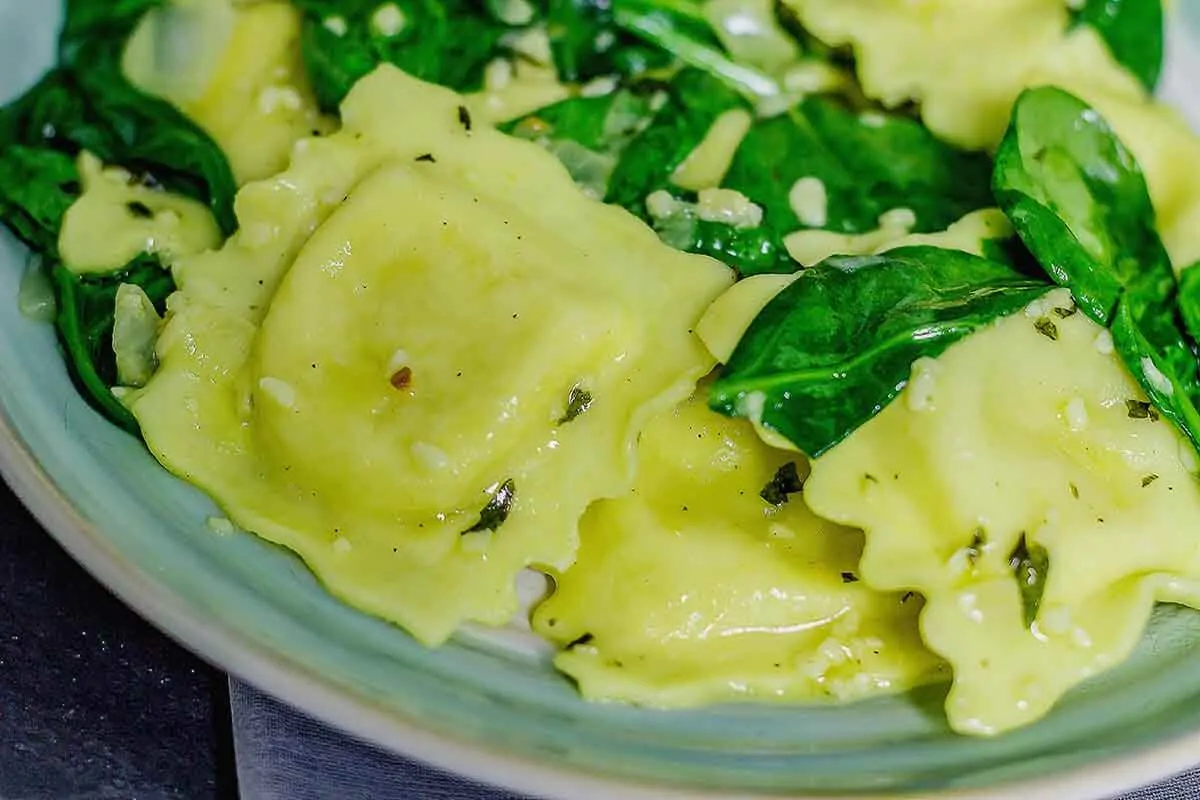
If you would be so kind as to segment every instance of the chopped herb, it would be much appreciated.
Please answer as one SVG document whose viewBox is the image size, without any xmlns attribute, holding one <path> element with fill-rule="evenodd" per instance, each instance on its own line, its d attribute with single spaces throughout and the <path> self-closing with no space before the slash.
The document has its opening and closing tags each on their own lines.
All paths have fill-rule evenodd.
<svg viewBox="0 0 1200 800">
<path fill-rule="evenodd" d="M 900 601 L 902 604 L 906 603 L 914 597 L 915 593 L 911 591 L 907 591 L 900 597 Z"/>
<path fill-rule="evenodd" d="M 774 506 L 781 506 L 787 503 L 790 495 L 800 492 L 803 488 L 803 480 L 800 478 L 796 462 L 789 462 L 778 469 L 773 477 L 760 492 L 760 497 L 768 503 Z"/>
<path fill-rule="evenodd" d="M 152 218 L 154 215 L 153 211 L 146 205 L 139 201 L 128 202 L 126 207 L 130 214 L 136 217 L 144 219 Z"/>
<path fill-rule="evenodd" d="M 1043 546 L 1029 543 L 1023 532 L 1017 546 L 1010 556 L 1009 563 L 1019 586 L 1023 605 L 1025 625 L 1030 628 L 1036 620 L 1044 592 L 1049 569 L 1049 555 Z"/>
<path fill-rule="evenodd" d="M 1134 419 L 1148 419 L 1152 421 L 1158 421 L 1159 417 L 1158 411 L 1153 406 L 1150 402 L 1131 399 L 1127 399 L 1126 402 L 1128 417 Z"/>
<path fill-rule="evenodd" d="M 863 478 L 864 482 L 871 483 L 879 483 L 878 479 L 873 475 L 869 473 L 865 473 Z"/>
<path fill-rule="evenodd" d="M 415 161 L 420 162 L 436 163 L 436 158 L 430 153 L 425 153 L 415 158 Z"/>
<path fill-rule="evenodd" d="M 465 130 L 469 132 L 472 130 L 472 119 L 468 108 L 464 105 L 460 105 L 458 108 L 458 120 Z"/>
<path fill-rule="evenodd" d="M 1150 485 L 1159 478 L 1159 475 L 1152 473 L 1142 478 L 1141 485 L 1144 488 Z"/>
<path fill-rule="evenodd" d="M 1071 494 L 1074 499 L 1078 499 L 1080 497 L 1080 493 L 1078 487 L 1072 481 L 1069 485 L 1069 490 Z"/>
<path fill-rule="evenodd" d="M 986 545 L 986 531 L 982 528 L 976 528 L 973 533 L 972 539 L 970 544 L 966 550 L 968 562 L 974 567 L 983 554 L 983 549 Z"/>
<path fill-rule="evenodd" d="M 1059 336 L 1058 329 L 1054 322 L 1044 316 L 1037 319 L 1034 324 L 1035 329 L 1044 336 L 1052 340 L 1057 340 Z"/>
<path fill-rule="evenodd" d="M 593 402 L 593 396 L 579 385 L 575 385 L 570 392 L 568 398 L 566 411 L 564 415 L 559 421 L 559 425 L 570 423 L 589 410 Z"/>
<path fill-rule="evenodd" d="M 1055 307 L 1052 309 L 1054 314 L 1060 318 L 1068 318 L 1074 315 L 1078 312 L 1078 306 L 1073 305 L 1068 308 L 1060 307 Z"/>
<path fill-rule="evenodd" d="M 496 489 L 491 499 L 481 513 L 479 521 L 475 525 L 464 532 L 466 534 L 498 530 L 506 521 L 511 513 L 515 498 L 515 485 L 513 480 L 509 479 Z"/>
<path fill-rule="evenodd" d="M 408 388 L 412 382 L 413 373 L 410 367 L 403 367 L 394 373 L 390 378 L 390 382 L 393 387 L 398 390 L 402 390 Z"/>
<path fill-rule="evenodd" d="M 860 579 L 852 572 L 841 572 L 841 578 L 843 583 L 848 584 L 859 582 Z"/>
<path fill-rule="evenodd" d="M 570 650 L 576 647 L 586 645 L 592 642 L 595 638 L 593 634 L 589 632 L 590 633 L 585 633 L 566 645 L 565 649 Z"/>
</svg>

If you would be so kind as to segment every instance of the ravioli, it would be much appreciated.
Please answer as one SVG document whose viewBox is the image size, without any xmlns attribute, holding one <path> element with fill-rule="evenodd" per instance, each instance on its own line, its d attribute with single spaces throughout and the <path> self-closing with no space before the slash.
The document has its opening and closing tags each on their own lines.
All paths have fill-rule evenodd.
<svg viewBox="0 0 1200 800">
<path fill-rule="evenodd" d="M 823 517 L 867 532 L 860 574 L 876 591 L 917 591 L 927 598 L 920 629 L 928 646 L 951 664 L 955 676 L 946 711 L 953 728 L 967 734 L 996 734 L 1038 719 L 1072 686 L 1122 661 L 1136 644 L 1158 599 L 1200 607 L 1200 492 L 1192 450 L 1176 429 L 1156 414 L 1113 351 L 1108 333 L 1079 313 L 1060 317 L 1074 308 L 1068 292 L 1056 290 L 1021 314 L 1013 315 L 949 348 L 936 362 L 917 362 L 909 384 L 895 401 L 813 465 L 804 498 Z"/>
<path fill-rule="evenodd" d="M 163 6 L 147 13 L 127 46 L 122 67 L 133 85 L 173 103 L 218 141 L 240 185 L 274 175 L 285 168 L 294 142 L 332 127 L 332 123 L 319 116 L 301 54 L 301 12 L 283 0 L 171 0 Z"/>
<path fill-rule="evenodd" d="M 460 97 L 383 65 L 357 85 L 343 107 L 343 130 L 330 137 L 299 142 L 289 171 L 243 190 L 236 203 L 241 229 L 221 251 L 181 262 L 174 271 L 179 285 L 157 351 L 161 367 L 145 388 L 126 397 L 150 448 L 168 469 L 209 491 L 236 523 L 300 554 L 331 591 L 357 607 L 403 625 L 424 643 L 439 644 L 465 620 L 502 625 L 518 610 L 513 578 L 525 566 L 565 569 L 575 558 L 578 519 L 594 500 L 625 494 L 633 483 L 633 444 L 646 421 L 687 397 L 713 362 L 692 330 L 705 307 L 732 282 L 732 272 L 714 260 L 673 252 L 628 212 L 585 198 L 556 159 L 537 146 L 474 124 Z"/>
<path fill-rule="evenodd" d="M 576 565 L 555 577 L 557 591 L 534 613 L 534 630 L 565 647 L 555 664 L 577 682 L 586 697 L 661 707 L 684 707 L 738 699 L 775 700 L 853 699 L 902 690 L 943 675 L 941 662 L 922 646 L 916 625 L 921 600 L 908 594 L 874 592 L 857 579 L 862 533 L 814 517 L 797 493 L 789 496 L 777 485 L 774 506 L 759 495 L 778 473 L 800 479 L 806 470 L 802 457 L 764 446 L 749 423 L 716 415 L 699 396 L 649 423 L 640 443 L 638 480 L 630 496 L 597 502 L 580 523 L 581 547 Z"/>
<path fill-rule="evenodd" d="M 1159 228 L 1176 265 L 1181 268 L 1200 258 L 1200 183 L 1188 165 L 1200 163 L 1200 142 L 1177 112 L 1153 101 L 1135 78 L 1116 63 L 1099 35 L 1089 26 L 1069 27 L 1068 3 L 1055 0 L 785 0 L 810 32 L 832 45 L 852 45 L 857 58 L 857 73 L 866 94 L 892 107 L 911 100 L 920 103 L 923 122 L 937 135 L 967 148 L 988 149 L 997 146 L 1008 124 L 1013 103 L 1025 87 L 1056 84 L 1094 106 L 1112 125 L 1144 170 L 1159 218 Z"/>
</svg>

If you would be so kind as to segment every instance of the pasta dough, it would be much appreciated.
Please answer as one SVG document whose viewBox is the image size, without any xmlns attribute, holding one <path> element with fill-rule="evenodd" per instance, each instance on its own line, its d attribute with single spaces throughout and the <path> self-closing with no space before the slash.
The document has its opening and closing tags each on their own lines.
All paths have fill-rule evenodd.
<svg viewBox="0 0 1200 800">
<path fill-rule="evenodd" d="M 822 517 L 866 530 L 866 546 L 861 566 L 863 580 L 879 591 L 914 590 L 928 599 L 920 624 L 927 645 L 951 664 L 955 677 L 946 708 L 952 726 L 964 733 L 995 734 L 1036 720 L 1071 687 L 1124 659 L 1139 640 L 1156 599 L 1200 606 L 1200 494 L 1190 447 L 1175 428 L 1148 411 L 1143 394 L 1113 352 L 1107 333 L 1080 313 L 1054 320 L 1056 340 L 1034 326 L 1050 308 L 1073 309 L 1069 294 L 1058 289 L 1028 313 L 1013 315 L 953 346 L 932 365 L 918 364 L 901 397 L 814 464 L 804 496 Z M 1049 554 L 1043 594 L 1029 626 L 1017 576 L 1023 569 L 1009 562 L 1023 542 Z"/>
<path fill-rule="evenodd" d="M 299 553 L 333 592 L 359 608 L 400 623 L 425 643 L 441 643 L 465 620 L 502 625 L 517 609 L 513 576 L 526 565 L 565 568 L 574 559 L 577 521 L 592 500 L 624 494 L 633 480 L 632 447 L 646 420 L 688 396 L 713 363 L 692 330 L 704 308 L 732 282 L 732 272 L 714 260 L 673 252 L 629 213 L 585 198 L 556 160 L 537 146 L 473 124 L 459 96 L 384 66 L 358 84 L 344 106 L 342 132 L 298 144 L 292 168 L 276 178 L 246 187 L 236 202 L 242 230 L 221 251 L 177 265 L 178 292 L 157 350 L 161 366 L 146 388 L 127 398 L 148 444 L 164 465 L 213 494 L 235 522 Z"/>
<path fill-rule="evenodd" d="M 576 565 L 556 578 L 557 592 L 537 610 L 533 624 L 538 632 L 568 648 L 555 661 L 592 699 L 617 699 L 655 706 L 677 707 L 740 699 L 776 700 L 849 699 L 902 690 L 944 675 L 941 663 L 922 646 L 915 621 L 922 601 L 912 595 L 873 592 L 856 578 L 863 535 L 813 516 L 797 493 L 777 507 L 759 495 L 781 468 L 806 469 L 796 454 L 770 449 L 758 439 L 749 423 L 715 415 L 700 396 L 650 423 L 639 447 L 639 477 L 631 495 L 597 503 L 581 522 L 581 551 Z"/>
</svg>

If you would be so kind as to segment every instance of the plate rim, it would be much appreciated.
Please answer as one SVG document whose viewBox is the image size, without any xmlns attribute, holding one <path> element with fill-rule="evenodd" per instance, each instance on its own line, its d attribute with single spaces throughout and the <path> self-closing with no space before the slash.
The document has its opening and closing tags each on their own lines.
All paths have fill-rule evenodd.
<svg viewBox="0 0 1200 800">
<path fill-rule="evenodd" d="M 467 739 L 430 731 L 396 713 L 387 712 L 292 658 L 276 653 L 231 625 L 208 618 L 176 594 L 168 583 L 124 560 L 94 524 L 83 518 L 20 436 L 6 408 L 0 407 L 0 475 L 44 530 L 99 583 L 161 632 L 214 666 L 326 724 L 384 750 L 487 785 L 554 800 L 606 800 L 615 796 L 632 800 L 749 800 L 771 796 L 796 800 L 875 800 L 885 797 L 919 800 L 1003 800 L 1019 795 L 1025 800 L 1099 800 L 1180 774 L 1195 766 L 1200 746 L 1200 715 L 1193 731 L 1169 737 L 1162 742 L 1116 758 L 1096 761 L 1043 776 L 973 789 L 953 788 L 902 794 L 874 793 L 830 796 L 809 794 L 719 793 L 667 784 L 646 782 L 556 766 Z"/>
</svg>

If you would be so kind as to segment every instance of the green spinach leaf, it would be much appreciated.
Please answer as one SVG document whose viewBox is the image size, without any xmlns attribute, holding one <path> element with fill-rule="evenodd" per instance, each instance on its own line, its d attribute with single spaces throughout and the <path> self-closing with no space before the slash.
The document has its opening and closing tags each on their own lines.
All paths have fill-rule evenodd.
<svg viewBox="0 0 1200 800">
<path fill-rule="evenodd" d="M 567 82 L 582 83 L 597 77 L 613 74 L 629 78 L 651 70 L 662 69 L 670 65 L 673 59 L 670 53 L 620 28 L 616 22 L 612 3 L 599 0 L 547 0 L 544 4 L 548 35 L 555 64 L 561 79 Z"/>
<path fill-rule="evenodd" d="M 747 417 L 782 435 L 812 459 L 821 455 L 879 412 L 897 395 L 909 378 L 912 362 L 921 357 L 936 357 L 954 342 L 1033 301 L 1050 287 L 1041 277 L 1031 277 L 1010 266 L 961 252 L 930 247 L 910 247 L 866 257 L 833 257 L 808 270 L 769 303 L 750 326 L 712 390 L 710 404 L 715 411 L 731 416 Z"/>
<path fill-rule="evenodd" d="M 601 97 L 574 97 L 544 108 L 532 114 L 501 126 L 501 130 L 539 143 L 559 158 L 582 189 L 595 198 L 602 199 L 608 194 L 612 176 L 625 149 L 653 120 L 657 102 L 666 98 L 656 82 L 638 83 Z"/>
<path fill-rule="evenodd" d="M 74 380 L 94 407 L 128 430 L 136 432 L 136 424 L 110 391 L 117 378 L 111 344 L 116 290 L 121 283 L 137 283 L 160 308 L 175 284 L 155 258 L 143 256 L 111 276 L 77 276 L 58 262 L 57 242 L 64 214 L 81 192 L 75 160 L 80 151 L 89 150 L 107 163 L 120 164 L 145 183 L 191 196 L 209 205 L 222 229 L 229 234 L 237 227 L 232 205 L 237 186 L 224 155 L 210 137 L 171 105 L 141 93 L 125 80 L 120 62 L 126 40 L 144 13 L 160 4 L 161 0 L 69 0 L 60 49 L 60 64 L 27 93 L 0 112 L 0 219 L 21 239 L 44 256 L 56 294 L 58 311 L 56 326 Z"/>
<path fill-rule="evenodd" d="M 1086 0 L 1082 7 L 1073 13 L 1075 22 L 1093 27 L 1105 41 L 1116 60 L 1136 76 L 1151 92 L 1155 89 L 1163 67 L 1165 46 L 1165 27 L 1162 0 Z"/>
<path fill-rule="evenodd" d="M 719 258 L 745 275 L 794 272 L 798 267 L 783 244 L 787 234 L 810 226 L 846 233 L 861 233 L 875 229 L 883 212 L 900 207 L 912 208 L 917 219 L 915 233 L 941 230 L 967 213 L 991 205 L 991 161 L 986 155 L 960 151 L 936 139 L 917 122 L 898 115 L 860 114 L 836 97 L 812 96 L 785 113 L 756 123 L 738 148 L 721 186 L 738 191 L 763 209 L 763 221 L 758 227 L 740 228 L 721 222 L 699 219 L 693 214 L 665 221 L 652 219 L 645 200 L 655 190 L 667 190 L 678 203 L 694 202 L 697 195 L 671 185 L 671 175 L 702 141 L 717 118 L 730 109 L 747 107 L 744 99 L 733 89 L 699 69 L 686 69 L 666 87 L 667 101 L 649 126 L 624 150 L 612 176 L 606 201 L 623 206 L 655 226 L 674 247 Z M 797 180 L 807 177 L 820 180 L 826 197 L 820 224 L 809 226 L 798 219 L 789 195 Z"/>
<path fill-rule="evenodd" d="M 116 293 L 122 283 L 135 284 L 141 287 L 155 304 L 159 314 L 164 313 L 166 298 L 176 289 L 170 273 L 164 270 L 155 258 L 143 255 L 118 273 L 99 276 L 80 276 L 60 265 L 51 266 L 51 277 L 56 290 L 58 305 L 57 329 L 60 341 L 69 358 L 72 377 L 86 399 L 99 411 L 126 430 L 136 435 L 139 429 L 135 419 L 113 394 L 110 387 L 117 384 L 117 370 L 112 344 Z"/>
<path fill-rule="evenodd" d="M 737 153 L 722 185 L 739 191 L 764 208 L 763 222 L 774 258 L 736 264 L 744 274 L 794 271 L 796 267 L 783 245 L 784 236 L 797 230 L 813 227 L 855 234 L 875 229 L 883 212 L 902 207 L 911 209 L 916 217 L 915 233 L 942 230 L 969 212 L 991 205 L 990 179 L 992 163 L 985 154 L 963 152 L 938 140 L 916 120 L 874 112 L 859 114 L 835 97 L 818 96 L 808 98 L 784 114 L 759 123 L 750 131 Z M 810 226 L 797 217 L 789 196 L 796 181 L 806 177 L 820 180 L 826 200 L 822 223 Z"/>
<path fill-rule="evenodd" d="M 295 5 L 304 12 L 303 55 L 321 109 L 334 114 L 354 84 L 381 63 L 390 63 L 418 78 L 462 91 L 478 89 L 487 63 L 506 51 L 501 39 L 514 28 L 493 17 L 482 4 L 468 0 L 398 0 L 394 5 L 400 10 L 400 24 L 381 28 L 377 15 L 381 7 L 379 0 L 295 0 Z"/>
<path fill-rule="evenodd" d="M 74 159 L 64 153 L 44 147 L 30 147 L 13 143 L 0 150 L 0 219 L 33 250 L 57 261 L 58 235 L 65 213 L 81 191 Z"/>
<path fill-rule="evenodd" d="M 704 139 L 713 124 L 723 112 L 746 106 L 737 93 L 701 70 L 688 69 L 681 72 L 667 87 L 667 100 L 654 117 L 653 121 L 625 150 L 612 178 L 606 202 L 622 206 L 645 219 L 649 219 L 645 201 L 651 192 L 668 186 L 672 174 Z"/>
<path fill-rule="evenodd" d="M 1168 255 L 1157 232 L 1155 214 L 1144 178 L 1135 160 L 1103 119 L 1089 106 L 1065 91 L 1050 86 L 1025 91 L 1015 104 L 1011 125 L 997 153 L 993 182 L 996 199 L 1013 223 L 1021 239 L 1056 282 L 1071 289 L 1081 308 L 1097 322 L 1108 325 L 1122 293 L 1128 290 L 1157 297 L 1173 289 L 1174 277 Z"/>
<path fill-rule="evenodd" d="M 1046 87 L 1025 91 L 1014 108 L 1012 123 L 998 151 L 993 182 L 998 203 L 1008 215 L 1021 239 L 1055 282 L 1070 289 L 1081 309 L 1099 324 L 1111 327 L 1117 352 L 1159 410 L 1200 447 L 1200 379 L 1194 338 L 1185 330 L 1189 315 L 1168 254 L 1158 234 L 1151 198 L 1137 162 L 1095 110 L 1061 89 Z"/>
<path fill-rule="evenodd" d="M 1200 261 L 1184 269 L 1179 277 L 1179 285 L 1178 302 L 1180 314 L 1188 332 L 1194 341 L 1200 341 Z"/>
</svg>

